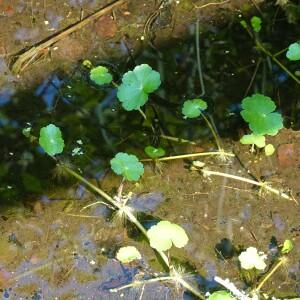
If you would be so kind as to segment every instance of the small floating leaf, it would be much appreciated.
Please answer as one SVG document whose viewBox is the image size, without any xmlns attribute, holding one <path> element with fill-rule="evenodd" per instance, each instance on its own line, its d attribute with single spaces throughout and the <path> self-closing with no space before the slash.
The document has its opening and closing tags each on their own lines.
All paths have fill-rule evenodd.
<svg viewBox="0 0 300 300">
<path fill-rule="evenodd" d="M 249 126 L 255 135 L 275 135 L 278 133 L 279 129 L 283 128 L 283 121 L 282 117 L 279 113 L 273 112 L 276 108 L 274 101 L 270 98 L 261 94 L 255 94 L 251 96 L 244 98 L 242 102 L 242 108 L 241 115 L 245 121 L 249 123 Z"/>
<path fill-rule="evenodd" d="M 187 118 L 195 118 L 200 116 L 201 115 L 201 111 L 203 111 L 207 109 L 207 104 L 204 100 L 200 99 L 193 99 L 191 100 L 186 100 L 183 105 L 182 110 L 182 114 Z"/>
<path fill-rule="evenodd" d="M 92 68 L 90 72 L 90 79 L 94 82 L 99 85 L 102 85 L 110 83 L 112 80 L 113 79 L 107 68 L 102 66 L 97 66 L 99 67 Z"/>
<path fill-rule="evenodd" d="M 141 255 L 137 248 L 133 246 L 126 246 L 128 247 L 123 247 L 119 249 L 116 255 L 116 257 L 120 262 L 125 263 L 129 263 L 135 260 L 141 259 Z"/>
<path fill-rule="evenodd" d="M 150 158 L 155 159 L 159 158 L 165 155 L 165 151 L 162 147 L 156 148 L 152 146 L 146 146 L 144 150 L 145 152 Z"/>
<path fill-rule="evenodd" d="M 147 102 L 149 94 L 155 91 L 159 87 L 161 83 L 160 74 L 152 69 L 149 65 L 145 64 L 140 65 L 135 67 L 133 71 L 129 71 L 123 75 L 122 82 L 118 89 L 117 96 L 125 110 L 129 111 L 133 110 L 137 110 Z"/>
<path fill-rule="evenodd" d="M 231 295 L 230 292 L 224 290 L 222 291 L 218 291 L 213 293 L 209 296 L 208 300 L 235 300 L 236 298 Z"/>
<path fill-rule="evenodd" d="M 126 153 L 120 152 L 116 154 L 116 155 L 110 162 L 112 170 L 118 175 L 122 175 L 126 180 L 131 181 L 135 181 L 139 180 L 140 176 L 144 173 L 144 169 L 143 165 L 138 159 L 135 155 L 130 155 Z"/>
<path fill-rule="evenodd" d="M 270 156 L 274 154 L 275 150 L 274 146 L 272 144 L 268 144 L 267 146 L 266 144 L 264 151 L 265 149 L 265 154 L 266 156 Z"/>
<path fill-rule="evenodd" d="M 282 255 L 283 254 L 287 254 L 292 251 L 293 247 L 293 242 L 290 240 L 285 240 L 283 244 L 283 246 L 281 250 Z"/>
<path fill-rule="evenodd" d="M 265 136 L 261 135 L 250 134 L 248 135 L 244 135 L 240 140 L 240 141 L 242 144 L 253 145 L 253 144 L 257 146 L 258 148 L 262 148 L 265 147 Z"/>
<path fill-rule="evenodd" d="M 291 44 L 290 44 L 288 48 L 288 50 L 286 54 L 286 57 L 291 61 L 295 61 L 300 60 L 300 43 L 296 42 Z"/>
<path fill-rule="evenodd" d="M 188 237 L 184 229 L 178 225 L 172 223 L 168 221 L 161 221 L 153 226 L 148 230 L 147 235 L 149 239 L 151 247 L 160 251 L 164 251 L 169 250 L 172 246 L 173 243 L 177 248 L 181 248 L 186 245 L 188 241 Z"/>
<path fill-rule="evenodd" d="M 62 153 L 62 152 L 64 148 L 64 142 L 60 128 L 52 124 L 50 124 L 45 127 L 41 128 L 40 132 L 39 143 L 46 153 L 51 156 Z"/>
<path fill-rule="evenodd" d="M 261 29 L 261 25 L 262 21 L 260 17 L 254 16 L 251 19 L 251 25 L 254 31 L 258 33 Z"/>
</svg>

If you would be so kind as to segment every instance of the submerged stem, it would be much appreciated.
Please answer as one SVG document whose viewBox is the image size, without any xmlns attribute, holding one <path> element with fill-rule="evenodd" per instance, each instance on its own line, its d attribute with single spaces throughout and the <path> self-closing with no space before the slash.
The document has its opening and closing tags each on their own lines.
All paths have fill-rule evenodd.
<svg viewBox="0 0 300 300">
<path fill-rule="evenodd" d="M 212 133 L 215 139 L 219 152 L 224 152 L 223 147 L 222 148 L 221 143 L 218 135 L 216 131 L 213 126 L 209 120 L 205 115 L 205 114 L 200 111 L 201 115 L 205 121 L 207 125 Z"/>
<path fill-rule="evenodd" d="M 136 226 L 149 242 L 146 229 L 143 226 L 137 219 L 127 206 L 122 206 L 122 204 L 116 201 L 109 195 L 99 188 L 98 188 L 91 183 L 76 172 L 72 170 L 68 167 L 64 165 L 61 166 L 65 169 L 65 171 L 86 185 L 105 199 L 111 204 L 120 210 L 125 214 L 129 221 L 136 225 Z M 176 276 L 175 280 L 177 280 L 181 285 L 187 289 L 192 293 L 198 297 L 202 299 L 206 299 L 201 294 L 182 278 L 177 278 Z M 167 267 L 170 272 L 171 268 L 171 267 L 169 263 L 169 260 L 165 253 L 161 251 L 155 250 L 161 258 Z M 170 276 L 170 278 L 175 278 L 171 276 Z"/>
<path fill-rule="evenodd" d="M 257 47 L 264 53 L 268 56 L 284 71 L 298 84 L 300 85 L 300 80 L 290 71 L 287 68 L 271 53 L 256 39 L 256 41 L 255 42 Z"/>
<path fill-rule="evenodd" d="M 282 264 L 286 262 L 287 258 L 285 257 L 281 257 L 273 269 L 268 273 L 267 274 L 260 283 L 257 287 L 258 288 L 254 289 L 255 292 L 259 292 L 262 287 L 270 278 L 277 270 Z"/>
<path fill-rule="evenodd" d="M 224 173 L 216 171 L 206 170 L 208 169 L 203 169 L 202 171 L 204 175 L 210 176 L 211 175 L 220 176 L 229 178 L 241 181 L 258 186 L 267 190 L 285 199 L 289 200 L 294 201 L 298 204 L 298 202 L 293 199 L 287 195 L 288 194 L 282 192 L 277 189 L 273 188 L 266 184 L 266 182 L 260 182 L 250 179 L 243 177 L 237 176 L 232 174 Z"/>
</svg>

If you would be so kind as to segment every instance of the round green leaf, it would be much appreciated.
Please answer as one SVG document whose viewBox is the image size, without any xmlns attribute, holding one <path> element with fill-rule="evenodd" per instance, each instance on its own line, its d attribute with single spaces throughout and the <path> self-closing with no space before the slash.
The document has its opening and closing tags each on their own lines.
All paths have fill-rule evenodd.
<svg viewBox="0 0 300 300">
<path fill-rule="evenodd" d="M 200 99 L 193 99 L 191 100 L 186 100 L 183 105 L 182 110 L 182 114 L 187 118 L 195 118 L 200 116 L 201 115 L 201 111 L 203 111 L 207 109 L 207 104 L 204 100 Z"/>
<path fill-rule="evenodd" d="M 133 71 L 129 71 L 123 75 L 122 82 L 118 89 L 117 96 L 125 110 L 129 111 L 133 110 L 137 110 L 147 102 L 149 93 L 154 92 L 160 86 L 161 82 L 160 78 L 160 74 L 152 69 L 149 65 L 145 64 L 140 65 L 135 67 Z"/>
<path fill-rule="evenodd" d="M 254 31 L 258 33 L 261 29 L 261 25 L 262 21 L 260 17 L 254 16 L 251 19 L 251 25 Z"/>
<path fill-rule="evenodd" d="M 248 135 L 244 135 L 240 140 L 240 141 L 242 144 L 255 145 L 259 148 L 261 148 L 265 147 L 265 136 L 261 135 L 250 134 Z"/>
<path fill-rule="evenodd" d="M 111 82 L 113 78 L 111 74 L 109 72 L 107 68 L 102 66 L 97 66 L 99 67 L 92 68 L 90 72 L 90 79 L 94 82 L 99 85 L 102 85 L 107 84 Z"/>
<path fill-rule="evenodd" d="M 218 291 L 213 293 L 209 296 L 208 300 L 235 300 L 236 298 L 231 295 L 230 292 L 224 290 L 222 291 Z"/>
<path fill-rule="evenodd" d="M 286 57 L 291 61 L 295 61 L 300 60 L 300 44 L 298 42 L 294 42 L 296 43 L 293 43 L 289 45 L 287 53 L 286 52 Z"/>
<path fill-rule="evenodd" d="M 165 155 L 165 151 L 164 149 L 159 147 L 160 148 L 156 148 L 152 146 L 146 146 L 144 150 L 145 152 L 150 158 L 155 159 L 159 158 Z"/>
<path fill-rule="evenodd" d="M 144 173 L 144 169 L 143 165 L 138 159 L 135 155 L 130 155 L 126 153 L 119 152 L 110 162 L 112 170 L 117 174 L 123 176 L 126 180 L 131 181 L 135 181 L 139 180 L 140 176 Z"/>
<path fill-rule="evenodd" d="M 123 247 L 119 249 L 116 255 L 116 257 L 120 262 L 125 263 L 129 263 L 135 260 L 141 259 L 141 255 L 137 248 L 133 246 L 126 246 L 128 247 Z"/>
<path fill-rule="evenodd" d="M 270 156 L 274 154 L 275 150 L 274 146 L 272 144 L 268 144 L 267 146 L 266 144 L 264 151 L 265 149 L 265 154 L 266 156 Z"/>
<path fill-rule="evenodd" d="M 268 97 L 261 94 L 255 94 L 250 97 L 244 98 L 242 102 L 242 108 L 241 115 L 245 121 L 249 123 L 249 126 L 255 135 L 276 135 L 279 129 L 283 128 L 283 121 L 282 117 L 279 113 L 273 112 L 275 110 L 276 106 L 272 99 Z"/>
<path fill-rule="evenodd" d="M 172 223 L 168 221 L 161 221 L 153 226 L 147 231 L 147 235 L 149 239 L 151 247 L 160 251 L 165 251 L 169 250 L 172 246 L 173 243 L 177 248 L 181 248 L 186 245 L 188 241 L 188 237 L 184 229 L 178 225 Z"/>
<path fill-rule="evenodd" d="M 40 145 L 47 154 L 51 156 L 62 153 L 62 152 L 64 148 L 64 142 L 60 128 L 52 124 L 50 124 L 45 127 L 41 128 L 40 132 L 39 143 Z"/>
<path fill-rule="evenodd" d="M 292 250 L 294 246 L 293 247 L 293 242 L 290 240 L 285 240 L 282 248 L 281 251 L 282 254 L 287 254 L 292 251 Z"/>
</svg>

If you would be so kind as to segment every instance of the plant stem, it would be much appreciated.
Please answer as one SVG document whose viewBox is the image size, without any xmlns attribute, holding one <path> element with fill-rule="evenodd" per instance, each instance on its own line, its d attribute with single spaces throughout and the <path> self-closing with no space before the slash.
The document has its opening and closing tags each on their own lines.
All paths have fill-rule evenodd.
<svg viewBox="0 0 300 300">
<path fill-rule="evenodd" d="M 256 39 L 255 42 L 257 47 L 264 53 L 268 56 L 283 70 L 298 84 L 300 85 L 300 80 L 291 72 L 271 53 Z"/>
<path fill-rule="evenodd" d="M 287 261 L 287 258 L 285 257 L 281 257 L 278 262 L 273 269 L 269 272 L 267 274 L 260 283 L 257 287 L 258 288 L 254 289 L 255 292 L 259 292 L 262 287 L 270 278 L 277 270 L 281 265 Z"/>
<path fill-rule="evenodd" d="M 181 138 L 180 138 L 169 136 L 162 134 L 161 133 L 160 138 L 162 138 L 168 140 L 170 140 L 175 142 L 184 143 L 188 143 L 193 145 L 197 145 L 197 143 L 196 142 Z"/>
<path fill-rule="evenodd" d="M 180 159 L 195 157 L 206 156 L 212 156 L 216 155 L 233 157 L 236 156 L 232 153 L 227 153 L 223 151 L 217 151 L 215 152 L 203 152 L 197 153 L 185 154 L 173 156 L 164 157 L 156 159 L 156 161 L 164 161 Z M 144 162 L 153 161 L 153 159 L 141 159 L 140 161 Z"/>
<path fill-rule="evenodd" d="M 245 182 L 251 184 L 259 186 L 281 197 L 288 200 L 295 201 L 298 205 L 298 202 L 293 199 L 286 194 L 278 190 L 267 185 L 266 184 L 265 182 L 260 182 L 250 179 L 243 177 L 238 176 L 226 173 L 225 173 L 203 169 L 202 171 L 204 175 L 210 176 L 211 175 L 220 176 L 229 178 Z"/>
<path fill-rule="evenodd" d="M 139 112 L 142 116 L 145 121 L 149 120 L 148 119 L 145 113 L 139 108 L 138 110 Z M 152 132 L 155 133 L 155 130 L 152 124 L 150 124 Z"/>
<path fill-rule="evenodd" d="M 205 115 L 200 111 L 201 115 L 205 121 L 207 125 L 211 131 L 215 139 L 219 152 L 224 152 L 223 147 L 221 145 L 219 137 L 217 133 L 211 123 Z"/>
<path fill-rule="evenodd" d="M 149 241 L 146 230 L 141 223 L 140 223 L 127 206 L 123 206 L 112 198 L 112 197 L 99 188 L 98 188 L 92 184 L 87 180 L 77 173 L 68 167 L 64 165 L 61 166 L 65 169 L 65 171 L 86 185 L 105 199 L 111 204 L 123 212 L 127 216 L 128 220 L 132 222 L 141 232 L 146 238 Z M 187 289 L 192 293 L 198 297 L 202 299 L 205 299 L 199 292 L 187 283 L 184 279 L 180 278 L 179 278 L 178 282 L 179 282 Z M 161 251 L 155 250 L 161 258 L 170 271 L 171 267 L 169 263 L 169 260 L 165 253 Z"/>
<path fill-rule="evenodd" d="M 171 276 L 163 276 L 165 277 L 150 278 L 152 279 L 144 280 L 139 280 L 135 281 L 130 284 L 125 285 L 118 288 L 116 288 L 110 289 L 110 292 L 118 292 L 127 288 L 134 287 L 141 285 L 143 285 L 149 283 L 164 281 L 174 280 L 175 279 Z"/>
<path fill-rule="evenodd" d="M 197 63 L 199 78 L 200 85 L 201 89 L 201 94 L 198 96 L 203 97 L 205 94 L 205 87 L 203 79 L 202 69 L 201 64 L 200 49 L 199 34 L 200 36 L 199 27 L 200 24 L 199 17 L 196 22 L 195 38 L 196 50 L 197 59 Z"/>
</svg>

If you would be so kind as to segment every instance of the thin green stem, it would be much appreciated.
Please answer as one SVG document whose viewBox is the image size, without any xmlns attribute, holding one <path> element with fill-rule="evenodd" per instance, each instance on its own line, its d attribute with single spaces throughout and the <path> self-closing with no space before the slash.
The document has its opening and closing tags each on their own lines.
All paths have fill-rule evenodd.
<svg viewBox="0 0 300 300">
<path fill-rule="evenodd" d="M 285 257 L 281 257 L 273 269 L 269 272 L 267 274 L 260 283 L 257 287 L 257 288 L 254 289 L 255 292 L 259 292 L 260 290 L 263 286 L 277 270 L 279 267 L 287 261 L 287 258 Z"/>
<path fill-rule="evenodd" d="M 188 143 L 192 145 L 197 145 L 197 143 L 193 141 L 188 140 L 181 138 L 180 138 L 164 135 L 165 134 L 161 134 L 160 137 L 161 138 L 172 141 L 182 143 Z"/>
<path fill-rule="evenodd" d="M 300 85 L 300 80 L 290 71 L 271 53 L 256 39 L 255 41 L 256 45 L 258 48 L 259 49 L 268 56 L 283 70 L 298 84 Z"/>
<path fill-rule="evenodd" d="M 201 92 L 199 96 L 202 97 L 205 95 L 205 87 L 203 79 L 202 69 L 201 64 L 200 47 L 199 37 L 200 33 L 200 28 L 199 30 L 200 24 L 199 17 L 196 22 L 195 42 L 196 46 L 197 64 L 198 69 L 199 79 L 201 90 Z"/>
<path fill-rule="evenodd" d="M 223 147 L 221 145 L 219 137 L 216 131 L 209 120 L 208 119 L 205 115 L 205 114 L 200 111 L 201 115 L 205 121 L 207 125 L 211 131 L 215 139 L 219 152 L 222 152 L 223 151 Z"/>
<path fill-rule="evenodd" d="M 145 121 L 149 120 L 148 119 L 145 113 L 139 108 L 138 110 L 139 112 L 142 116 Z M 155 132 L 155 130 L 152 124 L 150 125 L 151 127 L 151 129 L 154 134 Z"/>
<path fill-rule="evenodd" d="M 223 151 L 217 151 L 215 152 L 203 152 L 197 153 L 185 154 L 173 156 L 164 157 L 156 159 L 156 161 L 164 161 L 180 159 L 190 158 L 194 157 L 207 156 L 227 156 L 232 157 L 236 156 L 232 153 L 227 153 Z M 145 162 L 152 161 L 154 160 L 152 159 L 143 159 L 139 161 Z"/>
</svg>

